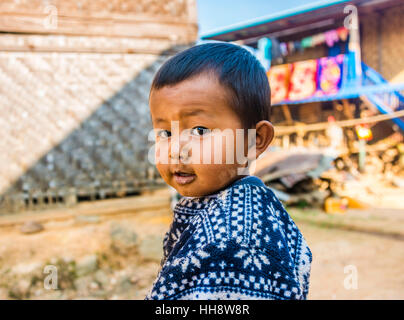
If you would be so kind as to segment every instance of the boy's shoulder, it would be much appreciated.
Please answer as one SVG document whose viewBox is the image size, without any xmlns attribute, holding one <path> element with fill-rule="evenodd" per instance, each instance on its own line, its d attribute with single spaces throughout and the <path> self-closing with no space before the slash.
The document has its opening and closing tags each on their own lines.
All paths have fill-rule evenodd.
<svg viewBox="0 0 404 320">
<path fill-rule="evenodd" d="M 287 250 L 293 255 L 295 251 L 294 247 L 298 244 L 301 234 L 296 225 L 272 190 L 259 178 L 255 176 L 248 176 L 238 180 L 227 188 L 218 193 L 215 197 L 207 197 L 192 199 L 182 198 L 177 205 L 175 211 L 173 228 L 180 229 L 181 233 L 190 225 L 195 226 L 190 231 L 189 236 L 196 236 L 201 243 L 217 243 L 225 241 L 233 241 L 254 247 L 268 250 L 277 245 L 276 252 Z"/>
<path fill-rule="evenodd" d="M 205 217 L 212 221 L 212 227 L 216 231 L 215 236 L 216 240 L 221 240 L 221 236 L 225 236 L 238 242 L 248 244 L 258 248 L 263 246 L 266 250 L 276 244 L 278 247 L 276 251 L 278 251 L 284 247 L 290 247 L 293 254 L 293 246 L 298 240 L 297 238 L 301 235 L 296 225 L 287 212 L 282 204 L 271 189 L 265 185 L 261 179 L 255 176 L 248 176 L 239 180 L 228 188 L 222 191 L 208 209 Z M 226 234 L 220 234 L 226 230 Z"/>
<path fill-rule="evenodd" d="M 215 239 L 213 243 L 219 244 L 223 242 L 232 243 L 241 249 L 235 256 L 246 253 L 241 257 L 245 259 L 245 263 L 251 262 L 251 267 L 259 269 L 267 263 L 268 271 L 273 273 L 275 277 L 282 275 L 279 280 L 287 281 L 296 277 L 301 286 L 303 297 L 307 295 L 308 276 L 312 259 L 312 254 L 305 239 L 297 226 L 273 191 L 259 178 L 254 176 L 249 176 L 238 181 L 220 194 L 210 207 L 204 219 L 209 219 L 209 223 L 202 223 L 208 225 Z M 247 252 L 255 254 L 248 256 Z"/>
<path fill-rule="evenodd" d="M 185 227 L 192 223 L 202 234 L 201 235 L 203 242 L 220 242 L 224 240 L 235 240 L 239 243 L 250 244 L 257 246 L 264 246 L 272 233 L 272 241 L 279 237 L 290 239 L 299 235 L 299 231 L 282 204 L 271 189 L 265 185 L 263 181 L 258 177 L 254 176 L 247 176 L 238 180 L 212 197 L 195 198 L 191 199 L 186 197 L 181 199 L 176 207 L 175 216 L 175 224 L 184 224 Z"/>
</svg>

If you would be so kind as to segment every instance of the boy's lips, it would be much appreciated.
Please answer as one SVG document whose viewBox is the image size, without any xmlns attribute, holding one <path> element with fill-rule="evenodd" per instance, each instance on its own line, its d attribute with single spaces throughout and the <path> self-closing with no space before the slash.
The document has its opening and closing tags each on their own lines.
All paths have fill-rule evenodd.
<svg viewBox="0 0 404 320">
<path fill-rule="evenodd" d="M 173 175 L 174 177 L 174 179 L 177 183 L 182 185 L 190 183 L 195 180 L 196 176 L 194 173 L 189 173 L 184 171 L 178 170 L 176 170 Z"/>
</svg>

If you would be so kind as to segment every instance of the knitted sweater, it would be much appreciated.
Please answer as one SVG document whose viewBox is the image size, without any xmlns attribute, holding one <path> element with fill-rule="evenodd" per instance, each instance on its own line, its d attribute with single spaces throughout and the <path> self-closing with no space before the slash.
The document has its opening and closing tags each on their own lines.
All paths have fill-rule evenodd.
<svg viewBox="0 0 404 320">
<path fill-rule="evenodd" d="M 312 254 L 305 240 L 297 227 L 273 192 L 256 176 L 247 176 L 238 180 L 225 189 L 213 195 L 201 197 L 182 197 L 175 207 L 173 221 L 164 239 L 164 256 L 161 263 L 162 267 L 146 299 L 168 300 L 189 299 L 307 299 Z"/>
</svg>

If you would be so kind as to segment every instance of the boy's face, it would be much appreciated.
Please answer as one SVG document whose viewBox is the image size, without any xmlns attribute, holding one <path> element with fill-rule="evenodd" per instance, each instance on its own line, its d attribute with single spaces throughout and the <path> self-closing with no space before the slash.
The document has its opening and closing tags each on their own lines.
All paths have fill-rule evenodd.
<svg viewBox="0 0 404 320">
<path fill-rule="evenodd" d="M 166 86 L 157 90 L 152 90 L 149 101 L 153 126 L 156 134 L 155 152 L 158 170 L 165 182 L 176 189 L 181 195 L 197 197 L 214 193 L 241 177 L 238 173 L 237 168 L 246 167 L 247 163 L 238 163 L 236 152 L 247 156 L 247 137 L 241 136 L 236 139 L 236 129 L 244 129 L 238 116 L 228 104 L 227 92 L 214 75 L 205 73 L 181 82 L 173 86 Z M 168 162 L 159 160 L 165 150 Z M 215 161 L 214 154 L 219 151 L 219 155 Z M 176 171 L 183 172 L 177 175 Z M 217 132 L 212 132 L 215 128 Z"/>
</svg>

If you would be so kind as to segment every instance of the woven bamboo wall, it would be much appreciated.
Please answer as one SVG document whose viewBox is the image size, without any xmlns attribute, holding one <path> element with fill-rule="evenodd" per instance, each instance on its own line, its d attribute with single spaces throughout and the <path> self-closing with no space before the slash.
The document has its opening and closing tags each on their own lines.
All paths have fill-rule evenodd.
<svg viewBox="0 0 404 320">
<path fill-rule="evenodd" d="M 383 44 L 382 49 L 382 74 L 389 80 L 393 80 L 400 72 L 404 71 L 404 4 L 402 6 L 385 11 L 383 15 L 382 24 Z M 404 81 L 403 77 L 401 81 Z"/>
<path fill-rule="evenodd" d="M 362 17 L 360 17 L 361 23 L 361 34 L 362 56 L 363 61 L 383 75 L 387 80 L 395 82 L 404 82 L 404 4 L 383 11 Z"/>
<path fill-rule="evenodd" d="M 381 27 L 381 22 L 379 14 L 373 14 L 362 17 L 360 17 L 361 21 L 361 52 L 363 61 L 367 64 L 372 68 L 380 72 L 381 68 L 381 62 L 379 50 L 381 48 L 378 41 L 381 41 L 380 33 L 379 31 Z"/>
<path fill-rule="evenodd" d="M 32 0 L 2 0 L 0 4 L 0 104 L 0 208 L 0 214 L 55 205 L 61 206 L 72 205 L 79 199 L 95 199 L 134 193 L 164 184 L 155 167 L 147 158 L 151 143 L 148 139 L 151 126 L 148 104 L 148 93 L 153 76 L 163 62 L 173 54 L 193 44 L 197 38 L 196 5 L 195 0 L 145 1 L 113 0 L 104 1 Z M 56 29 L 46 29 L 44 7 L 54 4 L 58 13 L 58 23 Z"/>
</svg>

